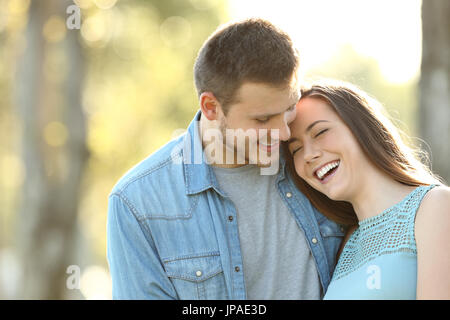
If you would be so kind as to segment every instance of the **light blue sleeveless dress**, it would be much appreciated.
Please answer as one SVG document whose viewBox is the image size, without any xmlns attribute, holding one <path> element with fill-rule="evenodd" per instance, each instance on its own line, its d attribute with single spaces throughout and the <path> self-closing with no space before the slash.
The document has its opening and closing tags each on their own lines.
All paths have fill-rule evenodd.
<svg viewBox="0 0 450 320">
<path fill-rule="evenodd" d="M 350 237 L 343 249 L 324 299 L 329 300 L 362 299 L 369 300 L 382 299 L 387 300 L 406 299 L 416 299 L 417 271 L 417 254 L 414 230 L 416 212 L 425 194 L 436 185 L 420 186 L 415 189 L 400 202 L 377 215 L 360 221 L 359 226 Z"/>
</svg>

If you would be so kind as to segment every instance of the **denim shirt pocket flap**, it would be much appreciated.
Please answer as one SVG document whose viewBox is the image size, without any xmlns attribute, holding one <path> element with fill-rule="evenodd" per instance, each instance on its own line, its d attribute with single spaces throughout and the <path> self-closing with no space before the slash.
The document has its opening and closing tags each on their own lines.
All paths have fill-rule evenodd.
<svg viewBox="0 0 450 320">
<path fill-rule="evenodd" d="M 204 281 L 222 272 L 223 272 L 220 256 L 219 254 L 208 254 L 202 255 L 191 256 L 168 260 L 164 261 L 165 269 L 168 277 L 178 279 L 196 282 Z"/>
<path fill-rule="evenodd" d="M 323 237 L 343 237 L 345 233 L 344 229 L 341 225 L 337 224 L 334 222 L 327 219 L 326 220 L 322 222 L 319 226 L 320 232 Z"/>
</svg>

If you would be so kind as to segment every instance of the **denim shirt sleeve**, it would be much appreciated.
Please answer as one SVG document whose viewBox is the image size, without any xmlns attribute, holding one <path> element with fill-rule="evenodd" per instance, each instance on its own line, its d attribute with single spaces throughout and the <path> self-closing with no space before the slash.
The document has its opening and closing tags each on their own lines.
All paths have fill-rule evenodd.
<svg viewBox="0 0 450 320">
<path fill-rule="evenodd" d="M 167 276 L 157 253 L 152 239 L 144 230 L 124 197 L 117 193 L 109 195 L 107 226 L 107 257 L 112 279 L 112 295 L 113 299 L 177 299 L 176 291 Z"/>
</svg>

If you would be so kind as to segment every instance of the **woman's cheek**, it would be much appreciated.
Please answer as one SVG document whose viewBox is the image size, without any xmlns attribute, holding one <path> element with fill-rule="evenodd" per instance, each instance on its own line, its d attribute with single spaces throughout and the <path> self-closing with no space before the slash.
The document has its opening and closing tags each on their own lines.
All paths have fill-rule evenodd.
<svg viewBox="0 0 450 320">
<path fill-rule="evenodd" d="M 334 135 L 326 134 L 326 136 L 323 136 L 320 142 L 320 147 L 327 150 L 328 149 L 336 146 L 337 145 L 338 137 L 337 137 Z"/>
<path fill-rule="evenodd" d="M 305 180 L 305 172 L 303 168 L 304 167 L 304 163 L 303 162 L 297 154 L 297 157 L 294 156 L 294 160 L 295 170 L 298 175 L 303 179 Z"/>
</svg>

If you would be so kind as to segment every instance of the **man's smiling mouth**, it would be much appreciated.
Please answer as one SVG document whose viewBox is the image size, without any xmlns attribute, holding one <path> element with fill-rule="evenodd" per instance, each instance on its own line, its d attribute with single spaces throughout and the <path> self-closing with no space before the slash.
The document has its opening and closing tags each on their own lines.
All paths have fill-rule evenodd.
<svg viewBox="0 0 450 320">
<path fill-rule="evenodd" d="M 271 144 L 266 144 L 260 141 L 259 142 L 259 147 L 265 151 L 270 152 L 275 150 L 278 149 L 279 145 L 279 141 L 277 141 Z"/>
</svg>

